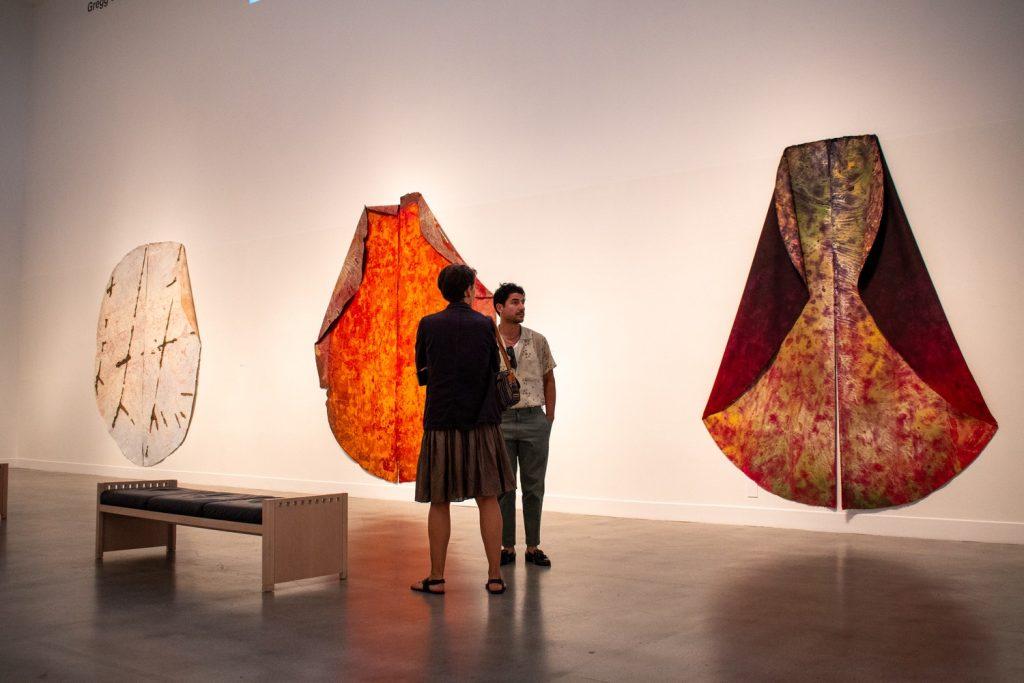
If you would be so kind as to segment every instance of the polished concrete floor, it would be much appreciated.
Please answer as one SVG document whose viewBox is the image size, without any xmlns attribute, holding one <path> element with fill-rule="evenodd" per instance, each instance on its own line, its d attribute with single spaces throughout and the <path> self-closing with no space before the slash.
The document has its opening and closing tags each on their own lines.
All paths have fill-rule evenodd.
<svg viewBox="0 0 1024 683">
<path fill-rule="evenodd" d="M 350 580 L 286 583 L 273 595 L 261 595 L 259 538 L 182 528 L 174 560 L 157 549 L 109 553 L 102 564 L 93 560 L 95 477 L 11 470 L 10 518 L 0 527 L 0 680 L 268 679 L 499 680 L 1024 680 L 1024 547 L 899 539 L 551 514 L 545 517 L 545 546 L 555 565 L 550 571 L 520 564 L 506 574 L 511 588 L 505 596 L 489 597 L 482 587 L 485 574 L 474 508 L 455 508 L 446 597 L 411 594 L 406 585 L 425 574 L 425 507 L 412 504 L 352 499 Z"/>
</svg>

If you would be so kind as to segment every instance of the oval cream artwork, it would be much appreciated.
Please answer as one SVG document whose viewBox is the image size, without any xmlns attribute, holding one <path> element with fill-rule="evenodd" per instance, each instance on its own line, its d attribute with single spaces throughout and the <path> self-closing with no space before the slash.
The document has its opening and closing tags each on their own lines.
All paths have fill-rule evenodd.
<svg viewBox="0 0 1024 683">
<path fill-rule="evenodd" d="M 96 370 L 94 384 L 97 405 L 110 433 L 126 457 L 137 465 L 150 466 L 160 463 L 181 445 L 189 429 L 195 400 L 201 349 L 184 246 L 174 242 L 161 242 L 141 246 L 128 253 L 114 269 L 103 295 L 97 331 Z"/>
</svg>

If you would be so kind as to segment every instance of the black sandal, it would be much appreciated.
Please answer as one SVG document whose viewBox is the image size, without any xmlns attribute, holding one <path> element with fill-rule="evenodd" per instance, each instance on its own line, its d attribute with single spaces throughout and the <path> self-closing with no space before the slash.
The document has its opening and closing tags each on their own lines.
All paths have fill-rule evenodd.
<svg viewBox="0 0 1024 683">
<path fill-rule="evenodd" d="M 507 586 L 502 578 L 496 578 L 494 579 L 489 579 L 485 585 L 487 592 L 493 595 L 497 595 L 505 593 L 507 589 Z M 493 590 L 490 588 L 491 584 L 500 586 L 500 589 L 497 590 Z"/>
<path fill-rule="evenodd" d="M 551 567 L 551 562 L 547 555 L 543 551 L 538 548 L 538 549 L 532 552 L 527 551 L 525 555 L 525 563 L 532 563 L 538 566 L 545 567 Z"/>
<path fill-rule="evenodd" d="M 445 583 L 445 579 L 430 579 L 429 577 L 422 580 L 420 586 L 410 586 L 410 589 L 414 591 L 437 595 L 442 595 L 446 592 L 443 590 L 438 591 L 430 589 L 430 586 L 440 585 Z"/>
</svg>

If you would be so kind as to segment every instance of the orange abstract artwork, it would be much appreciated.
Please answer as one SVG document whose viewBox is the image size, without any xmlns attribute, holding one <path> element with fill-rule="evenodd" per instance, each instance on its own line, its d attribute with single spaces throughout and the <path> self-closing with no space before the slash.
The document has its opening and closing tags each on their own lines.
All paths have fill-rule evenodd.
<svg viewBox="0 0 1024 683">
<path fill-rule="evenodd" d="M 415 371 L 414 350 L 417 325 L 422 316 L 439 311 L 447 305 L 436 285 L 438 273 L 448 264 L 464 262 L 442 230 L 420 193 L 404 195 L 398 205 L 365 208 L 325 315 L 314 349 L 321 387 L 327 390 L 327 415 L 332 432 L 346 453 L 370 474 L 394 483 L 415 480 L 421 438 L 425 388 L 418 385 Z M 490 291 L 477 281 L 474 309 L 484 314 L 494 316 Z"/>
</svg>

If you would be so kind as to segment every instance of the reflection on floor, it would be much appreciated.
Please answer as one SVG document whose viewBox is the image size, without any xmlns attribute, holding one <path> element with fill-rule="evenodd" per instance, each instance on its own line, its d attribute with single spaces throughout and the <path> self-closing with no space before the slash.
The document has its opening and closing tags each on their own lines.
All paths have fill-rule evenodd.
<svg viewBox="0 0 1024 683">
<path fill-rule="evenodd" d="M 261 595 L 259 538 L 181 528 L 174 560 L 155 549 L 111 553 L 102 564 L 93 560 L 95 477 L 11 470 L 10 517 L 0 528 L 0 679 L 264 679 L 537 680 L 782 680 L 947 679 L 1024 680 L 1024 547 L 913 540 L 551 514 L 545 517 L 545 546 L 555 565 L 550 571 L 519 563 L 506 574 L 511 591 L 493 598 L 484 592 L 485 572 L 473 508 L 456 508 L 445 598 L 413 594 L 406 586 L 426 573 L 424 505 L 351 499 L 350 578 L 347 582 L 315 581 L 279 586 L 276 595 Z"/>
</svg>

